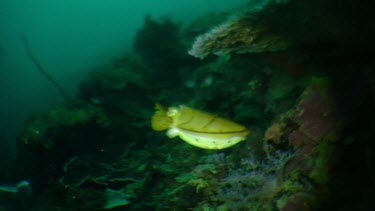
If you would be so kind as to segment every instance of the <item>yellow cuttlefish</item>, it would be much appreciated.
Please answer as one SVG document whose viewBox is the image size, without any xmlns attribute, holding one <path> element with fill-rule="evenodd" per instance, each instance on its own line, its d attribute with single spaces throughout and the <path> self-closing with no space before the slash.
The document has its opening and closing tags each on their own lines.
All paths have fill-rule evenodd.
<svg viewBox="0 0 375 211">
<path fill-rule="evenodd" d="M 227 148 L 232 146 L 243 140 L 245 140 L 249 132 L 245 127 L 241 125 L 209 113 L 193 109 L 183 105 L 176 107 L 165 108 L 159 104 L 156 104 L 156 111 L 152 118 L 151 123 L 153 130 L 160 131 L 168 129 L 167 136 L 171 138 L 178 136 L 183 140 L 194 146 L 206 149 L 215 149 L 215 150 Z"/>
</svg>

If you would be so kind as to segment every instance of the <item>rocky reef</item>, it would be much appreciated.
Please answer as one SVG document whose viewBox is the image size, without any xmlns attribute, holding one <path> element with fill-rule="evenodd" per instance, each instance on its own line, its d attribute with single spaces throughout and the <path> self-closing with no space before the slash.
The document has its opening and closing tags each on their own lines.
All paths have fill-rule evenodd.
<svg viewBox="0 0 375 211">
<path fill-rule="evenodd" d="M 362 30 L 366 25 L 366 10 L 361 13 L 356 10 L 362 7 L 350 1 L 344 1 L 338 10 L 332 10 L 334 3 L 323 1 L 278 1 L 268 0 L 254 8 L 250 2 L 247 10 L 237 14 L 208 15 L 187 26 L 178 24 L 171 19 L 158 19 L 147 16 L 135 39 L 133 50 L 114 60 L 112 65 L 95 69 L 81 85 L 78 95 L 69 102 L 41 115 L 32 118 L 19 137 L 17 166 L 21 169 L 13 172 L 19 178 L 28 178 L 31 185 L 33 200 L 28 201 L 29 207 L 35 210 L 206 210 L 280 210 L 284 211 L 315 210 L 371 210 L 375 207 L 370 201 L 374 184 L 373 153 L 375 146 L 371 138 L 375 125 L 373 115 L 375 90 L 373 68 L 373 47 L 361 38 L 370 36 Z M 246 126 L 251 131 L 248 139 L 228 149 L 217 151 L 197 148 L 177 139 L 169 139 L 163 134 L 151 130 L 150 120 L 155 102 L 170 105 L 184 104 L 229 118 Z M 326 16 L 315 17 L 317 10 Z M 352 196 L 355 191 L 362 191 L 360 196 Z M 374 35 L 374 27 L 365 32 Z M 352 30 L 355 22 L 359 30 Z M 15 205 L 3 205 L 4 209 Z M 348 13 L 352 19 L 346 20 Z"/>
</svg>

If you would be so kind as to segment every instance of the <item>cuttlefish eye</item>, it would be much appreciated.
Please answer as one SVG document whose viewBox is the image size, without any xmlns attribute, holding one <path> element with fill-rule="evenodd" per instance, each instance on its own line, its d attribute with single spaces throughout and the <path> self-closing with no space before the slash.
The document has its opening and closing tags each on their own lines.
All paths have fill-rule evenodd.
<svg viewBox="0 0 375 211">
<path fill-rule="evenodd" d="M 167 114 L 168 117 L 172 117 L 176 116 L 176 115 L 178 111 L 178 109 L 174 108 L 169 108 Z"/>
</svg>

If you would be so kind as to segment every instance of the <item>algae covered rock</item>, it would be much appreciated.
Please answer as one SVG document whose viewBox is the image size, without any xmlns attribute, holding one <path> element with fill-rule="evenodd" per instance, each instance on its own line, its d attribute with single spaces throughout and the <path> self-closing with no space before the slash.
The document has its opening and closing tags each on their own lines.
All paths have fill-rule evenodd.
<svg viewBox="0 0 375 211">
<path fill-rule="evenodd" d="M 38 145 L 42 146 L 46 148 L 50 148 L 54 147 L 54 144 L 59 144 L 52 141 L 54 138 L 49 136 L 52 135 L 57 136 L 59 132 L 59 129 L 62 134 L 63 128 L 72 129 L 76 127 L 85 127 L 85 125 L 89 125 L 93 124 L 100 128 L 104 128 L 108 127 L 110 123 L 105 113 L 98 107 L 93 106 L 87 103 L 86 105 L 69 108 L 70 107 L 60 107 L 49 111 L 46 115 L 33 119 L 30 124 L 25 130 L 21 138 L 22 142 L 27 145 Z"/>
</svg>

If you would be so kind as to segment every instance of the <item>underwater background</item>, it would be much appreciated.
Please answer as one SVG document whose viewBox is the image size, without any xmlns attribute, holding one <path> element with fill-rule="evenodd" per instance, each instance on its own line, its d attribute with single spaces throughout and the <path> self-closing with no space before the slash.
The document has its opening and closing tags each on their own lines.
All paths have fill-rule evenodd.
<svg viewBox="0 0 375 211">
<path fill-rule="evenodd" d="M 372 20 L 372 1 L 325 0 L 182 0 L 178 1 L 124 0 L 101 1 L 73 0 L 60 1 L 4 0 L 0 3 L 0 169 L 0 211 L 15 210 L 202 210 L 206 211 L 223 210 L 374 210 L 375 169 L 374 164 L 375 99 L 374 46 L 375 25 Z"/>
</svg>

